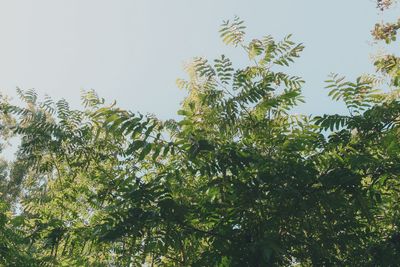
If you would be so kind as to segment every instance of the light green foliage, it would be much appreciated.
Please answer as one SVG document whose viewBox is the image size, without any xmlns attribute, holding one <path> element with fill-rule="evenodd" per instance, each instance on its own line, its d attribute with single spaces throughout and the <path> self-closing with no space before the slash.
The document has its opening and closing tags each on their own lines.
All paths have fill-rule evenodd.
<svg viewBox="0 0 400 267">
<path fill-rule="evenodd" d="M 64 99 L 56 102 L 47 97 L 41 102 L 34 91 L 17 91 L 27 106 L 20 107 L 4 102 L 2 112 L 16 121 L 8 126 L 21 140 L 16 160 L 3 168 L 6 179 L 1 176 L 1 191 L 11 182 L 16 189 L 10 198 L 2 198 L 0 204 L 0 264 L 10 266 L 158 266 L 396 266 L 400 259 L 399 207 L 400 141 L 400 103 L 395 91 L 385 93 L 377 90 L 373 79 L 362 77 L 351 83 L 335 75 L 328 82 L 329 95 L 336 101 L 344 101 L 349 114 L 324 114 L 314 117 L 292 114 L 291 110 L 304 101 L 300 91 L 304 82 L 300 77 L 284 74 L 283 69 L 293 63 L 303 49 L 288 36 L 279 42 L 268 36 L 246 43 L 243 22 L 237 17 L 231 22 L 225 22 L 220 32 L 223 42 L 243 50 L 251 63 L 239 69 L 224 54 L 212 61 L 197 57 L 187 67 L 188 78 L 176 82 L 189 93 L 178 112 L 179 119 L 165 121 L 120 109 L 114 103 L 108 105 L 92 91 L 82 93 L 83 110 L 72 110 Z M 11 205 L 20 206 L 17 212 L 11 213 Z"/>
</svg>

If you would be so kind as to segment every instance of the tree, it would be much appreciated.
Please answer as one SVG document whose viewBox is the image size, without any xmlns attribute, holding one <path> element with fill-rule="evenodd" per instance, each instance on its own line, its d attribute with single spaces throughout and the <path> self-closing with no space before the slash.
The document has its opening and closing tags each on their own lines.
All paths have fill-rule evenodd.
<svg viewBox="0 0 400 267">
<path fill-rule="evenodd" d="M 303 79 L 282 72 L 301 54 L 303 46 L 292 41 L 291 35 L 278 42 L 270 36 L 245 42 L 245 25 L 239 18 L 223 23 L 220 33 L 223 41 L 244 51 L 249 58 L 248 66 L 235 69 L 230 59 L 223 55 L 211 62 L 198 57 L 187 67 L 188 79 L 176 82 L 189 92 L 178 112 L 180 119 L 165 121 L 119 109 L 115 104 L 108 105 L 91 90 L 82 96 L 84 110 L 71 110 L 65 100 L 54 102 L 48 98 L 41 102 L 34 91 L 18 91 L 27 107 L 12 106 L 5 101 L 2 110 L 6 116 L 14 116 L 16 122 L 12 126 L 15 134 L 21 137 L 21 144 L 15 161 L 11 167 L 10 181 L 18 181 L 14 201 L 23 205 L 20 213 L 13 221 L 7 217 L 1 221 L 3 227 L 16 230 L 23 236 L 11 251 L 20 252 L 31 265 L 45 264 L 51 266 L 139 266 L 145 263 L 154 266 L 395 266 L 400 259 L 399 207 L 400 141 L 400 106 L 396 78 L 397 72 L 387 71 L 393 90 L 387 92 L 377 91 L 378 79 L 372 76 L 358 78 L 354 83 L 335 74 L 326 83 L 332 100 L 343 101 L 348 109 L 348 114 L 324 114 L 320 116 L 293 115 L 290 110 L 303 101 L 301 93 Z M 12 267 L 22 265 L 4 257 L 7 253 L 0 251 L 2 263 Z M 386 62 L 376 64 L 379 70 L 387 70 Z"/>
</svg>

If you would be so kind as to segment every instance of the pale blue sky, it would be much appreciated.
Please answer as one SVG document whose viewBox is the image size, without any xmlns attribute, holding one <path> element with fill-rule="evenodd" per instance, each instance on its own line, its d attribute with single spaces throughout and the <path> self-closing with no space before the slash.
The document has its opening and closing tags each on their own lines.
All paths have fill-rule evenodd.
<svg viewBox="0 0 400 267">
<path fill-rule="evenodd" d="M 80 90 L 92 88 L 108 100 L 116 99 L 121 107 L 136 111 L 155 113 L 164 119 L 174 117 L 184 93 L 175 86 L 176 77 L 185 77 L 181 64 L 194 56 L 216 57 L 224 53 L 243 64 L 241 51 L 224 47 L 219 38 L 218 30 L 222 20 L 238 15 L 245 21 L 248 27 L 247 33 L 250 40 L 269 33 L 278 38 L 293 32 L 294 40 L 304 42 L 306 48 L 300 60 L 290 69 L 290 73 L 303 76 L 307 83 L 304 89 L 307 103 L 298 110 L 308 113 L 327 113 L 340 111 L 340 105 L 332 104 L 326 96 L 323 82 L 331 71 L 353 77 L 373 70 L 369 56 L 377 48 L 370 45 L 371 38 L 369 34 L 375 22 L 385 19 L 375 7 L 375 1 L 370 0 L 210 0 L 37 0 L 0 0 L 0 89 L 10 95 L 15 95 L 16 85 L 24 89 L 35 88 L 42 96 L 46 93 L 55 98 L 65 97 L 75 108 L 80 101 Z"/>
</svg>

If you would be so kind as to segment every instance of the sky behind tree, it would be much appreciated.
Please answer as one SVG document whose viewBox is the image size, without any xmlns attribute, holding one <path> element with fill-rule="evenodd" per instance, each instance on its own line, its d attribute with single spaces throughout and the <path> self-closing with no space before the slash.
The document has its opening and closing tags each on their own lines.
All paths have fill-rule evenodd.
<svg viewBox="0 0 400 267">
<path fill-rule="evenodd" d="M 370 31 L 375 23 L 398 13 L 398 8 L 382 15 L 375 7 L 375 0 L 338 0 L 334 1 L 308 0 L 297 1 L 289 0 L 271 1 L 205 0 L 199 1 L 177 0 L 116 0 L 112 1 L 98 0 L 42 0 L 0 1 L 0 30 L 1 34 L 0 53 L 0 90 L 8 95 L 15 96 L 15 88 L 29 89 L 34 87 L 40 95 L 47 94 L 56 99 L 65 98 L 76 108 L 80 104 L 80 90 L 94 89 L 108 101 L 117 100 L 119 106 L 134 111 L 151 112 L 164 119 L 174 117 L 185 92 L 175 86 L 175 78 L 184 78 L 183 63 L 195 56 L 203 56 L 212 59 L 223 53 L 230 57 L 239 65 L 246 62 L 245 54 L 239 50 L 225 47 L 219 37 L 219 27 L 223 20 L 230 19 L 236 14 L 247 23 L 247 41 L 268 34 L 278 39 L 292 32 L 294 40 L 305 44 L 306 48 L 301 57 L 288 71 L 292 74 L 302 76 L 306 81 L 304 92 L 307 102 L 297 110 L 306 113 L 321 113 L 342 112 L 342 106 L 331 102 L 327 96 L 323 82 L 332 71 L 353 78 L 363 73 L 374 71 L 369 56 L 378 48 L 371 45 Z"/>
</svg>

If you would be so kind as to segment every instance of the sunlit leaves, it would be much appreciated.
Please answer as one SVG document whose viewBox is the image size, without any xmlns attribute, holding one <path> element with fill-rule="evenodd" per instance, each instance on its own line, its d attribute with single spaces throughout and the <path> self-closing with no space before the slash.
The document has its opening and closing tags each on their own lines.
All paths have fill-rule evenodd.
<svg viewBox="0 0 400 267">
<path fill-rule="evenodd" d="M 357 78 L 356 82 L 354 83 L 346 81 L 344 77 L 340 77 L 337 75 L 332 75 L 332 79 L 325 81 L 329 84 L 325 87 L 329 90 L 329 95 L 334 101 L 343 100 L 350 112 L 354 112 L 358 113 L 370 107 L 374 104 L 378 102 L 380 98 L 379 90 L 376 90 L 372 85 L 370 81 L 364 81 L 361 77 Z"/>
<path fill-rule="evenodd" d="M 223 55 L 222 55 L 220 59 L 215 59 L 215 64 L 214 66 L 217 73 L 218 77 L 223 84 L 228 84 L 231 79 L 232 78 L 234 69 L 233 69 L 231 61 Z"/>
<path fill-rule="evenodd" d="M 394 55 L 385 55 L 385 56 L 378 58 L 374 63 L 376 69 L 386 75 L 388 75 L 392 82 L 394 86 L 398 87 L 400 84 L 400 58 Z"/>
<path fill-rule="evenodd" d="M 299 57 L 301 52 L 303 51 L 304 47 L 302 44 L 296 44 L 292 41 L 290 40 L 291 36 L 291 35 L 286 36 L 281 42 L 277 43 L 273 53 L 275 54 L 275 58 L 274 63 L 280 65 L 285 66 L 289 66 L 290 62 L 294 62 L 294 59 Z"/>
<path fill-rule="evenodd" d="M 220 30 L 221 37 L 224 43 L 228 45 L 232 44 L 232 45 L 236 46 L 243 42 L 244 37 L 245 33 L 244 31 L 246 27 L 244 25 L 244 21 L 240 20 L 240 18 L 236 16 L 232 21 L 226 20 L 228 21 L 223 22 L 223 23 Z"/>
</svg>

